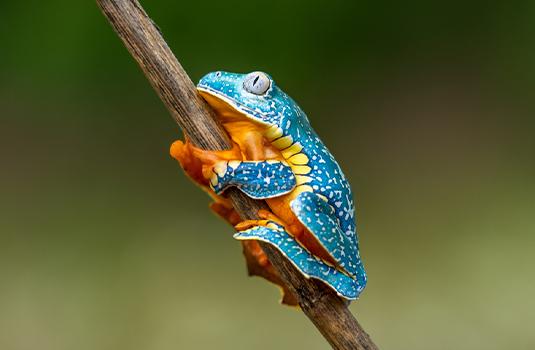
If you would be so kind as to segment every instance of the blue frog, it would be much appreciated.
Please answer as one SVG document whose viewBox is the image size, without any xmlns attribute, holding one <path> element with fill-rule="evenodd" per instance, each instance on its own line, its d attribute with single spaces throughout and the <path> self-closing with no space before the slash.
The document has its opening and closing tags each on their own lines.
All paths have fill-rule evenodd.
<svg viewBox="0 0 535 350">
<path fill-rule="evenodd" d="M 318 279 L 330 287 L 340 296 L 350 300 L 356 299 L 366 285 L 367 277 L 360 257 L 353 198 L 351 188 L 339 165 L 312 127 L 306 115 L 294 101 L 278 87 L 270 76 L 262 72 L 240 74 L 217 71 L 208 74 L 201 79 L 197 87 L 199 92 L 212 108 L 236 145 L 231 151 L 204 151 L 177 140 L 171 147 L 171 154 L 179 161 L 190 177 L 206 189 L 216 201 L 211 208 L 232 223 L 238 231 L 233 237 L 243 242 L 250 274 L 260 275 L 280 285 L 287 294 L 287 290 L 256 242 L 261 241 L 269 243 L 281 251 L 305 277 Z M 266 200 L 271 211 L 259 211 L 260 220 L 241 221 L 223 194 L 228 187 L 236 187 L 252 198 Z M 295 305 L 296 301 L 291 295 L 285 295 L 282 302 Z"/>
</svg>

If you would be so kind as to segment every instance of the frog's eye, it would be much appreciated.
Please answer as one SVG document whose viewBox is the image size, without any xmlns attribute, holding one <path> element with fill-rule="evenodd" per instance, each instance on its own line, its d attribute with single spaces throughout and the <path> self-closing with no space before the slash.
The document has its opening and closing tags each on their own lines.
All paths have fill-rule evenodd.
<svg viewBox="0 0 535 350">
<path fill-rule="evenodd" d="M 261 95 L 265 94 L 270 87 L 271 81 L 269 77 L 265 73 L 261 72 L 252 72 L 247 75 L 244 80 L 243 85 L 244 89 L 252 94 Z"/>
</svg>

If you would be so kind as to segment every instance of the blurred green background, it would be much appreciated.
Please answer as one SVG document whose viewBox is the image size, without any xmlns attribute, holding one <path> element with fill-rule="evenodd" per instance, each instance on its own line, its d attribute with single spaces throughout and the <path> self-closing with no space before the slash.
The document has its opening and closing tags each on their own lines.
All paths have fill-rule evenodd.
<svg viewBox="0 0 535 350">
<path fill-rule="evenodd" d="M 200 1 L 154 0 L 143 4 L 194 81 L 210 70 L 267 71 L 307 112 L 311 121 L 344 168 L 356 194 L 362 253 L 369 276 L 369 285 L 351 310 L 383 349 L 533 349 L 535 345 L 534 256 L 535 138 L 535 2 L 449 1 L 445 2 L 307 1 Z M 232 229 L 207 211 L 208 197 L 192 185 L 168 155 L 168 146 L 181 133 L 93 1 L 1 1 L 0 8 L 0 350 L 39 349 L 324 349 L 328 346 L 301 313 L 278 305 L 278 290 L 262 280 L 247 277 L 239 245 L 231 237 Z"/>
</svg>

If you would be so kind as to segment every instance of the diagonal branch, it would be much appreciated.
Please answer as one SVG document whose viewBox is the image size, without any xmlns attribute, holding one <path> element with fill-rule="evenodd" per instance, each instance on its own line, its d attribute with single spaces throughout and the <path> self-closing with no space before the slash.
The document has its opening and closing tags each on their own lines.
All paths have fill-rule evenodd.
<svg viewBox="0 0 535 350">
<path fill-rule="evenodd" d="M 224 130 L 218 123 L 211 109 L 197 93 L 194 85 L 173 54 L 163 38 L 159 30 L 143 9 L 137 0 L 95 0 L 116 32 L 139 65 L 177 123 L 188 136 L 192 143 L 204 149 L 219 150 L 230 148 L 230 142 Z M 278 250 L 263 242 L 262 248 L 291 291 L 297 296 L 302 310 L 314 324 L 334 349 L 378 349 L 347 308 L 347 303 L 328 288 L 316 280 L 306 279 Z M 255 219 L 259 209 L 267 207 L 265 202 L 251 199 L 237 190 L 229 191 L 229 196 L 242 219 Z"/>
</svg>

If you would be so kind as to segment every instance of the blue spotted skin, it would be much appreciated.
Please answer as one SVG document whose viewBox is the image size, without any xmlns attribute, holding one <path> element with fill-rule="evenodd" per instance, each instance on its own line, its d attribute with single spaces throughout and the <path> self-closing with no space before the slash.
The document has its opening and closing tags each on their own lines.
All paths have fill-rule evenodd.
<svg viewBox="0 0 535 350">
<path fill-rule="evenodd" d="M 264 199 L 282 195 L 288 193 L 294 189 L 296 185 L 295 177 L 291 169 L 287 163 L 276 161 L 225 161 L 216 165 L 213 171 L 214 173 L 210 180 L 210 186 L 216 194 L 220 194 L 229 187 L 235 186 L 249 196 L 256 199 Z"/>
<path fill-rule="evenodd" d="M 282 251 L 305 275 L 322 280 L 330 286 L 340 295 L 354 300 L 365 287 L 367 278 L 360 258 L 358 238 L 356 231 L 353 196 L 349 183 L 335 159 L 312 128 L 306 115 L 296 103 L 268 76 L 270 83 L 269 88 L 264 94 L 258 95 L 248 91 L 243 87 L 246 75 L 219 71 L 207 74 L 199 82 L 198 89 L 223 101 L 255 123 L 265 128 L 265 137 L 273 146 L 279 150 L 291 168 L 296 180 L 296 185 L 290 195 L 295 194 L 294 198 L 290 205 L 293 212 L 300 221 L 316 238 L 336 262 L 336 269 L 307 253 L 295 254 L 291 250 L 301 246 L 296 242 L 289 244 L 288 237 L 277 230 L 268 230 L 260 228 L 240 233 L 237 237 L 241 239 L 254 239 L 263 240 L 272 244 Z M 334 283 L 330 274 L 336 275 L 339 279 L 347 282 L 346 277 L 353 283 Z M 270 190 L 265 193 L 271 196 L 274 191 Z M 256 198 L 270 198 L 256 195 Z M 310 258 L 318 263 L 310 263 Z M 322 264 L 319 270 L 317 264 Z"/>
<path fill-rule="evenodd" d="M 363 270 L 358 250 L 351 240 L 341 229 L 336 218 L 335 209 L 319 196 L 312 192 L 302 192 L 295 200 L 291 202 L 291 209 L 301 222 L 309 231 L 314 233 L 321 243 L 336 260 L 344 270 L 350 271 L 360 284 L 365 283 L 366 277 Z"/>
</svg>

